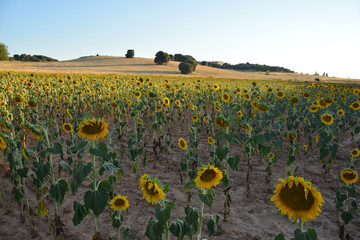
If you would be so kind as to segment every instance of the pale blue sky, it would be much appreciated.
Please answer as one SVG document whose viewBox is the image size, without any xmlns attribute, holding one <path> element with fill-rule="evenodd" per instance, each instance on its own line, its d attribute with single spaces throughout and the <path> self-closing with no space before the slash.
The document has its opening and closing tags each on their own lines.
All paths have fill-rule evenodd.
<svg viewBox="0 0 360 240">
<path fill-rule="evenodd" d="M 360 78 L 360 0 L 255 0 L 251 1 L 231 0 L 164 0 L 160 1 L 152 0 L 113 1 L 107 0 L 60 0 L 56 1 L 46 0 L 0 0 L 0 42 L 7 44 L 10 55 L 23 53 L 44 55 L 61 60 L 67 60 L 89 55 L 103 55 L 124 56 L 128 49 L 134 49 L 137 57 L 154 58 L 157 51 L 162 50 L 172 54 L 179 53 L 192 55 L 199 61 L 208 61 L 219 60 L 233 64 L 246 62 L 282 66 L 298 72 L 313 74 L 316 70 L 320 73 L 328 72 L 330 76 Z"/>
</svg>

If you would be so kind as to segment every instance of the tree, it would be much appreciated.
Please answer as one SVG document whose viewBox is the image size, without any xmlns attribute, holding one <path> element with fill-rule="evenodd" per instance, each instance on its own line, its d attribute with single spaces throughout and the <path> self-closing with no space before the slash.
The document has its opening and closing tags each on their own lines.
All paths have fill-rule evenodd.
<svg viewBox="0 0 360 240">
<path fill-rule="evenodd" d="M 9 59 L 8 55 L 9 55 L 7 46 L 5 44 L 1 43 L 0 44 L 0 61 L 8 61 Z"/>
<path fill-rule="evenodd" d="M 195 71 L 196 68 L 198 63 L 195 61 L 189 58 L 188 59 L 184 61 L 184 63 L 188 63 L 192 66 L 192 70 Z"/>
<path fill-rule="evenodd" d="M 157 64 L 161 65 L 165 63 L 165 64 L 169 62 L 170 61 L 170 57 L 168 53 L 162 51 L 158 51 L 155 56 L 154 62 Z"/>
<path fill-rule="evenodd" d="M 134 50 L 130 49 L 129 49 L 126 54 L 125 57 L 128 58 L 133 58 L 134 56 Z"/>
<path fill-rule="evenodd" d="M 192 64 L 188 62 L 183 62 L 179 64 L 179 69 L 182 74 L 187 74 L 192 73 L 194 68 Z"/>
</svg>

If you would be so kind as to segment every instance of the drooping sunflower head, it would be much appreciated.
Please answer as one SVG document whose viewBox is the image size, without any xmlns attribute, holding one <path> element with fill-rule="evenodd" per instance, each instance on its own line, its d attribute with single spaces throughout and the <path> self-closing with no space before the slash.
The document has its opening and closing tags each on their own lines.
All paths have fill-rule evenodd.
<svg viewBox="0 0 360 240">
<path fill-rule="evenodd" d="M 157 105 L 156 108 L 157 113 L 158 112 L 162 110 L 162 106 L 161 105 Z"/>
<path fill-rule="evenodd" d="M 224 129 L 229 127 L 229 124 L 223 117 L 219 116 L 215 118 L 215 125 L 220 128 Z"/>
<path fill-rule="evenodd" d="M 5 149 L 6 147 L 6 142 L 2 134 L 0 132 L 0 148 Z"/>
<path fill-rule="evenodd" d="M 142 124 L 142 120 L 138 118 L 136 120 L 138 125 L 141 125 Z"/>
<path fill-rule="evenodd" d="M 242 126 L 242 129 L 246 132 L 251 132 L 252 131 L 252 127 L 247 124 L 244 123 Z"/>
<path fill-rule="evenodd" d="M 220 181 L 223 177 L 223 175 L 221 171 L 217 168 L 211 165 L 209 166 L 204 166 L 198 171 L 197 176 L 195 180 L 196 185 L 200 188 L 208 189 L 219 184 Z"/>
<path fill-rule="evenodd" d="M 207 140 L 209 145 L 213 145 L 214 141 L 212 137 L 208 137 Z"/>
<path fill-rule="evenodd" d="M 24 103 L 23 102 L 23 96 L 22 95 L 17 93 L 14 97 L 14 101 L 18 104 Z"/>
<path fill-rule="evenodd" d="M 67 133 L 72 133 L 73 132 L 73 128 L 71 124 L 70 123 L 66 123 L 66 121 L 62 126 L 63 130 Z"/>
<path fill-rule="evenodd" d="M 353 149 L 351 152 L 351 156 L 354 157 L 358 157 L 360 155 L 360 151 L 357 149 Z"/>
<path fill-rule="evenodd" d="M 125 210 L 129 207 L 129 202 L 126 196 L 121 195 L 117 195 L 117 196 L 113 198 L 110 202 L 110 206 L 113 210 L 117 211 L 120 210 L 124 211 Z"/>
<path fill-rule="evenodd" d="M 295 134 L 291 132 L 290 131 L 287 135 L 287 137 L 292 143 L 295 139 L 296 141 L 296 134 Z"/>
<path fill-rule="evenodd" d="M 290 100 L 290 102 L 294 105 L 299 103 L 300 102 L 298 97 L 292 97 Z"/>
<path fill-rule="evenodd" d="M 152 179 L 148 176 L 145 173 L 140 179 L 140 187 L 139 187 L 143 192 L 143 198 L 145 198 L 148 202 L 152 204 L 156 204 L 159 201 L 164 199 L 166 195 L 165 194 L 162 189 L 162 187 L 160 181 L 159 181 L 156 176 L 154 179 Z"/>
<path fill-rule="evenodd" d="M 40 127 L 37 127 L 29 123 L 25 123 L 23 126 L 23 129 L 36 139 L 36 140 L 40 140 L 43 136 L 43 134 Z"/>
<path fill-rule="evenodd" d="M 166 97 L 163 99 L 163 103 L 167 106 L 171 105 L 170 104 L 170 102 L 169 98 Z"/>
<path fill-rule="evenodd" d="M 230 101 L 231 100 L 230 96 L 226 93 L 223 93 L 221 97 L 222 101 L 226 103 Z"/>
<path fill-rule="evenodd" d="M 28 101 L 28 106 L 32 108 L 32 109 L 36 109 L 37 107 L 37 103 L 36 105 L 35 101 L 31 100 Z"/>
<path fill-rule="evenodd" d="M 343 169 L 340 175 L 342 181 L 346 184 L 351 184 L 356 183 L 358 179 L 358 175 L 356 171 L 354 169 L 346 168 L 348 169 Z"/>
<path fill-rule="evenodd" d="M 87 138 L 88 141 L 93 140 L 97 140 L 101 137 L 104 141 L 108 131 L 107 127 L 108 125 L 106 122 L 100 119 L 99 120 L 95 119 L 89 120 L 86 119 L 79 125 L 78 129 L 77 127 L 79 137 L 83 138 Z"/>
<path fill-rule="evenodd" d="M 334 119 L 332 115 L 325 113 L 321 116 L 321 120 L 324 124 L 329 125 L 331 125 L 333 123 Z"/>
<path fill-rule="evenodd" d="M 205 123 L 208 123 L 209 119 L 205 116 L 204 115 L 203 120 Z"/>
<path fill-rule="evenodd" d="M 5 131 L 10 132 L 12 128 L 11 124 L 7 123 L 9 122 L 3 121 L 0 123 L 0 129 L 1 129 Z"/>
<path fill-rule="evenodd" d="M 182 137 L 178 139 L 179 143 L 179 147 L 183 150 L 186 150 L 187 148 L 187 144 L 185 140 L 186 139 L 183 139 Z"/>
<path fill-rule="evenodd" d="M 315 219 L 321 211 L 320 209 L 324 201 L 320 192 L 317 191 L 310 181 L 305 181 L 304 178 L 300 177 L 289 176 L 287 179 L 278 179 L 281 183 L 277 185 L 275 192 L 274 190 L 275 196 L 274 194 L 270 201 L 275 201 L 275 205 L 279 210 L 283 214 L 287 214 L 289 219 L 293 218 L 295 222 L 299 219 L 306 222 L 311 219 Z"/>
<path fill-rule="evenodd" d="M 111 103 L 111 107 L 114 109 L 117 109 L 118 108 L 118 104 L 114 103 Z"/>
</svg>

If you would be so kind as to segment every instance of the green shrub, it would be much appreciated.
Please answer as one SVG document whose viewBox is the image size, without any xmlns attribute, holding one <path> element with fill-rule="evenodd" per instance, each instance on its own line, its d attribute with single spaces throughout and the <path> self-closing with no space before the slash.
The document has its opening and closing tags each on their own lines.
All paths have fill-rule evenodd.
<svg viewBox="0 0 360 240">
<path fill-rule="evenodd" d="M 182 74 L 188 74 L 193 72 L 194 67 L 191 63 L 187 62 L 183 62 L 179 64 L 179 69 Z"/>
<path fill-rule="evenodd" d="M 128 58 L 133 58 L 134 56 L 134 50 L 130 49 L 129 49 L 126 54 L 125 57 Z"/>
<path fill-rule="evenodd" d="M 168 63 L 171 59 L 168 53 L 162 51 L 158 51 L 155 56 L 154 61 L 155 63 L 160 65 Z"/>
<path fill-rule="evenodd" d="M 7 46 L 5 44 L 1 43 L 0 44 L 0 61 L 8 61 L 9 59 L 8 55 L 9 55 Z"/>
</svg>

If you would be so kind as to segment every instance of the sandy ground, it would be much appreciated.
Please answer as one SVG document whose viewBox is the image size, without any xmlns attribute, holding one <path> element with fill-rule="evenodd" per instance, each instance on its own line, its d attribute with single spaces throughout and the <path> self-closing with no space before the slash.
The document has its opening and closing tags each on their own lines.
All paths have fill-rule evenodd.
<svg viewBox="0 0 360 240">
<path fill-rule="evenodd" d="M 102 56 L 98 56 L 96 57 L 83 57 L 75 60 L 52 62 L 31 62 L 9 61 L 0 61 L 0 70 L 13 71 L 40 72 L 65 73 L 93 73 L 97 74 L 104 73 L 111 73 L 127 75 L 129 74 L 144 75 L 164 75 L 177 76 L 200 77 L 228 78 L 241 79 L 253 79 L 276 80 L 305 81 L 314 81 L 315 78 L 319 78 L 322 82 L 339 82 L 348 81 L 358 82 L 360 80 L 318 76 L 292 73 L 270 73 L 270 75 L 260 74 L 257 72 L 245 72 L 233 70 L 225 70 L 199 65 L 197 67 L 195 72 L 187 75 L 181 74 L 178 68 L 179 62 L 170 61 L 167 65 L 155 65 L 153 59 L 136 57 L 134 58 L 128 59 L 124 57 Z"/>
<path fill-rule="evenodd" d="M 241 158 L 240 170 L 231 174 L 231 187 L 230 194 L 232 199 L 231 210 L 228 223 L 223 221 L 223 206 L 225 198 L 220 185 L 215 188 L 216 197 L 212 209 L 205 207 L 205 213 L 220 214 L 221 219 L 218 225 L 218 233 L 210 239 L 226 240 L 233 239 L 256 240 L 272 240 L 278 233 L 283 232 L 288 240 L 296 228 L 285 216 L 276 215 L 277 209 L 270 200 L 272 194 L 266 194 L 266 165 L 257 155 L 253 161 L 253 171 L 251 177 L 251 198 L 246 197 L 246 181 L 247 163 L 243 153 L 243 147 L 231 145 L 231 155 L 239 154 Z M 339 149 L 338 157 L 331 167 L 329 175 L 324 179 L 324 170 L 319 160 L 318 149 L 306 159 L 302 153 L 296 158 L 300 166 L 299 172 L 302 177 L 310 179 L 321 193 L 325 201 L 319 217 L 314 221 L 309 221 L 304 228 L 315 228 L 318 234 L 318 239 L 338 239 L 337 211 L 335 207 L 335 192 L 342 184 L 338 177 L 342 168 L 346 167 L 347 156 L 359 140 L 358 138 L 352 139 L 346 137 Z M 140 164 L 140 175 L 145 174 L 152 176 L 159 174 L 160 181 L 164 184 L 171 183 L 170 191 L 166 198 L 178 204 L 173 208 L 172 221 L 179 217 L 184 218 L 184 208 L 186 204 L 186 196 L 179 178 L 181 149 L 177 146 L 179 137 L 184 137 L 184 132 L 187 128 L 176 123 L 173 128 L 173 139 L 174 149 L 170 154 L 168 164 L 165 153 L 161 153 L 155 169 L 153 165 L 154 156 L 151 143 L 147 148 L 146 152 L 148 160 L 145 168 Z M 131 239 L 146 239 L 144 235 L 147 223 L 151 216 L 155 216 L 155 206 L 147 206 L 146 200 L 142 198 L 142 193 L 138 188 L 138 182 L 135 175 L 132 171 L 132 162 L 127 159 L 127 149 L 122 157 L 122 164 L 125 174 L 122 182 L 116 183 L 115 194 L 125 194 L 130 202 L 129 210 L 125 215 L 124 225 L 130 228 Z M 13 199 L 10 186 L 10 177 L 5 164 L 0 169 L 0 177 L 3 182 L 7 196 L 7 206 L 0 208 L 0 240 L 30 239 L 30 232 L 28 224 L 21 224 L 19 206 Z M 90 182 L 85 180 L 77 194 L 73 197 L 69 192 L 60 208 L 60 213 L 64 231 L 62 235 L 63 239 L 71 240 L 80 239 L 91 239 L 93 232 L 94 220 L 91 214 L 75 228 L 72 223 L 73 213 L 73 201 L 82 199 L 85 192 L 91 187 Z M 274 166 L 271 181 L 272 191 L 278 183 L 278 178 L 284 178 L 287 158 L 287 153 L 285 149 L 280 155 L 278 163 Z M 42 218 L 33 213 L 32 218 L 35 224 L 36 234 L 33 239 L 45 240 L 50 238 L 49 231 L 46 218 Z M 111 228 L 110 206 L 100 215 L 100 228 L 102 239 L 105 239 L 117 230 Z M 208 149 L 206 130 L 202 128 L 201 141 L 199 148 L 201 162 L 206 163 L 210 157 Z M 347 229 L 355 239 L 360 239 L 360 220 L 358 211 Z M 28 178 L 28 188 L 31 208 L 36 212 L 35 188 Z M 192 189 L 192 207 L 199 207 L 200 203 L 195 189 Z M 48 204 L 52 220 L 54 218 L 53 205 L 49 197 Z M 356 197 L 359 201 L 360 191 L 360 184 L 356 183 Z M 204 227 L 203 232 L 204 239 L 208 239 L 208 232 Z M 84 157 L 85 161 L 91 161 L 88 153 Z M 110 131 L 114 132 L 113 122 L 110 126 Z M 12 200 L 9 206 L 10 197 Z"/>
</svg>

